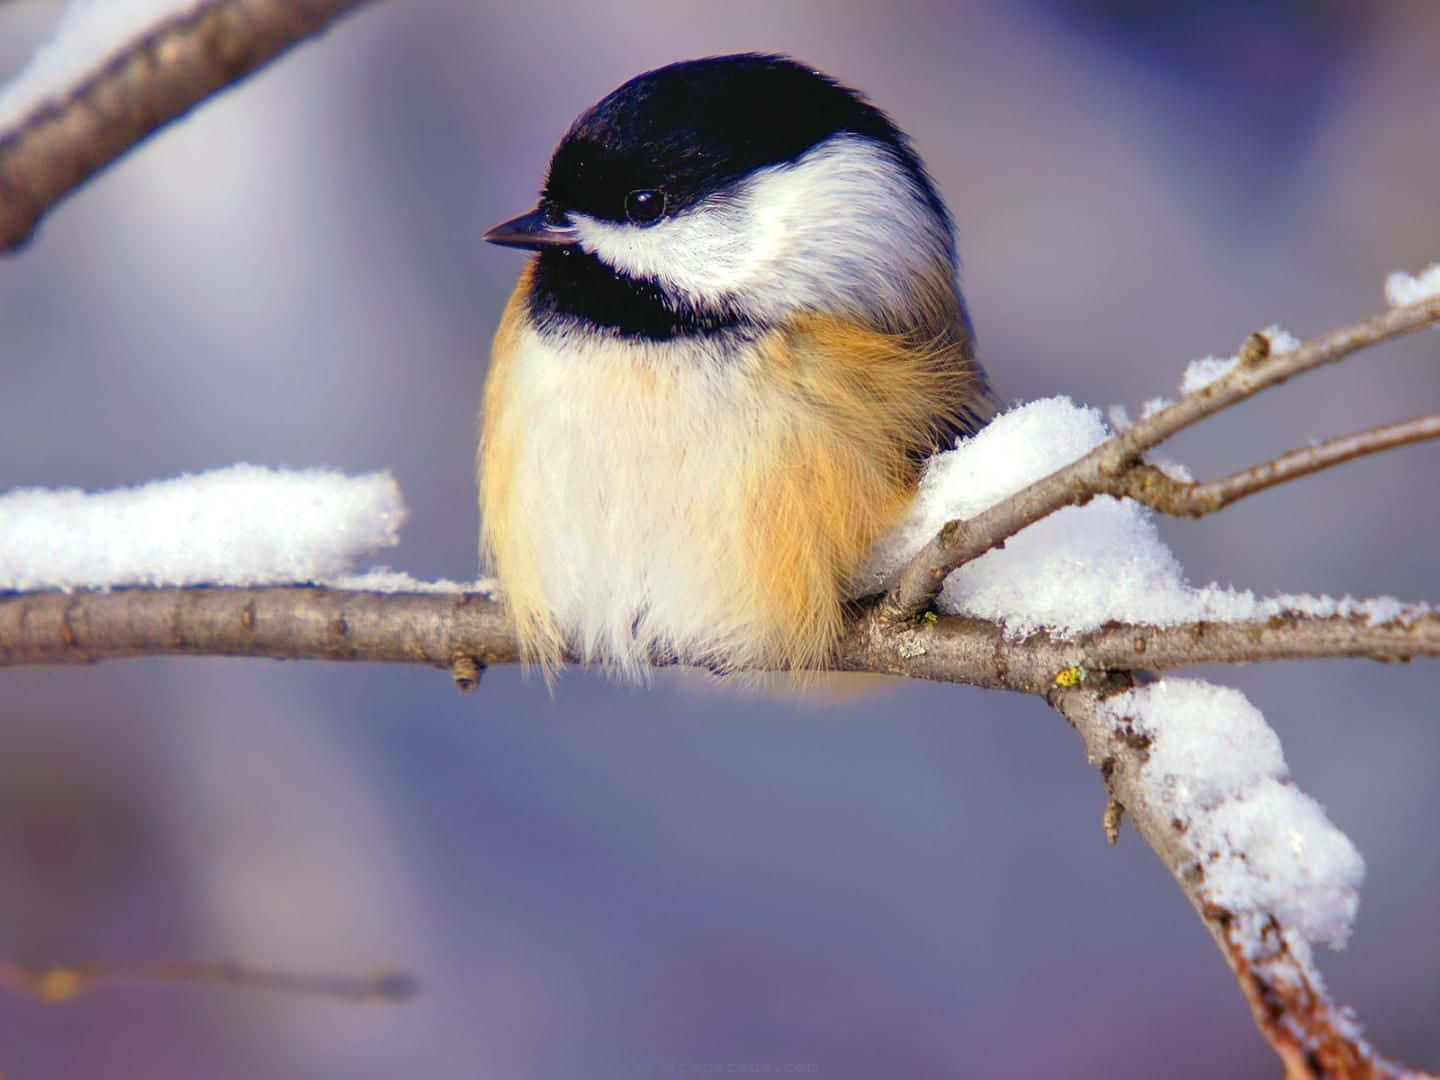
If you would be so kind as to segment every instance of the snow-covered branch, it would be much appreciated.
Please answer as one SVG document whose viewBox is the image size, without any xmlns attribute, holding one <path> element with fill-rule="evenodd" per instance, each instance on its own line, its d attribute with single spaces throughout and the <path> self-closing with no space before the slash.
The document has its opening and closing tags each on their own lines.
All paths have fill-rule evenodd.
<svg viewBox="0 0 1440 1080">
<path fill-rule="evenodd" d="M 1050 698 L 1084 740 L 1088 758 L 1099 770 L 1111 798 L 1106 825 L 1123 812 L 1173 876 L 1230 966 L 1257 1026 L 1283 1062 L 1286 1077 L 1399 1078 L 1426 1075 L 1383 1058 L 1366 1042 L 1353 1015 L 1330 1000 L 1310 955 L 1309 940 L 1348 923 L 1361 868 L 1358 854 L 1288 780 L 1277 742 L 1257 714 L 1236 692 L 1180 680 L 1132 690 L 1123 678 L 1103 688 L 1059 689 Z M 1266 848 L 1285 852 L 1276 861 L 1263 858 Z M 1176 725 L 1176 713 L 1186 713 L 1187 725 Z M 1152 729 L 1157 716 L 1168 731 Z"/>
<path fill-rule="evenodd" d="M 1196 500 L 1173 495 L 1167 499 L 1158 484 L 1154 471 L 1144 466 L 1141 455 L 1177 433 L 1218 412 L 1286 380 L 1400 336 L 1440 323 L 1440 296 L 1432 294 L 1339 329 L 1285 352 L 1273 349 L 1265 335 L 1251 335 L 1239 354 L 1209 381 L 1187 380 L 1195 387 L 1180 400 L 1161 409 L 1073 461 L 968 520 L 951 520 L 911 561 L 889 591 L 883 606 L 888 617 L 910 619 L 933 603 L 949 573 L 1000 546 L 1023 529 L 1065 507 L 1083 505 L 1100 495 L 1156 491 L 1157 495 L 1142 500 L 1165 512 L 1195 513 Z M 1352 436 L 1348 446 L 1333 444 L 1305 459 L 1301 450 L 1267 466 L 1257 466 L 1253 479 L 1244 474 L 1220 482 L 1220 487 L 1233 490 L 1230 499 L 1380 449 L 1433 437 L 1433 418 L 1422 418 L 1395 438 L 1396 432 Z"/>
</svg>

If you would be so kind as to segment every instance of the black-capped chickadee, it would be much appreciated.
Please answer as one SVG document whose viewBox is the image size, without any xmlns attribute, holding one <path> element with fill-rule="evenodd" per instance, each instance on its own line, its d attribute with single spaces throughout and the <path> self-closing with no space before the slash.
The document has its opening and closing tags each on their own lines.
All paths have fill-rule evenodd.
<svg viewBox="0 0 1440 1080">
<path fill-rule="evenodd" d="M 579 117 L 555 150 L 537 210 L 491 228 L 487 241 L 538 251 L 522 273 L 496 335 L 485 394 L 479 455 L 483 553 L 497 575 L 527 660 L 550 669 L 568 653 L 638 676 L 651 661 L 675 661 L 719 670 L 823 668 L 832 651 L 865 554 L 910 503 L 924 459 L 980 425 L 994 410 L 960 289 L 951 218 L 905 134 L 858 93 L 783 56 L 744 54 L 677 63 L 633 78 Z"/>
</svg>

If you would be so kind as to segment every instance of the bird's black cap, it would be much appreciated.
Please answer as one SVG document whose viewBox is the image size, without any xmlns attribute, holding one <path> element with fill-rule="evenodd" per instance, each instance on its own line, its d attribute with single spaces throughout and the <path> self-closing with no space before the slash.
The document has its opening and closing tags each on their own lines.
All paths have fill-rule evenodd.
<svg viewBox="0 0 1440 1080">
<path fill-rule="evenodd" d="M 908 141 L 885 114 L 852 89 L 787 57 L 764 54 L 737 54 L 676 63 L 635 77 L 605 97 L 577 120 L 554 153 L 543 195 L 546 203 L 560 211 L 576 210 L 604 220 L 626 221 L 628 196 L 637 191 L 664 191 L 664 216 L 674 214 L 760 168 L 790 162 L 833 135 L 848 133 L 869 138 L 891 150 L 942 219 L 946 212 Z"/>
</svg>

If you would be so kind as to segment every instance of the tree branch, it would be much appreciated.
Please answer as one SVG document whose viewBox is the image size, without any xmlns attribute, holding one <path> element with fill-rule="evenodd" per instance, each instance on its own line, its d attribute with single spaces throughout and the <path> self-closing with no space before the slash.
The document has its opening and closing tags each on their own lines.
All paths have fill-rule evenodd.
<svg viewBox="0 0 1440 1080">
<path fill-rule="evenodd" d="M 1122 806 L 1139 833 L 1171 873 L 1224 956 L 1244 994 L 1258 1029 L 1283 1061 L 1286 1077 L 1295 1080 L 1319 1077 L 1378 1078 L 1422 1077 L 1426 1075 L 1382 1058 L 1365 1042 L 1353 1017 L 1330 1001 L 1303 943 L 1298 945 L 1274 915 L 1262 910 L 1233 911 L 1214 903 L 1207 895 L 1204 870 L 1183 842 L 1183 830 L 1164 807 L 1155 804 L 1140 776 L 1147 757 L 1147 745 L 1122 718 L 1117 723 L 1110 710 L 1101 707 L 1107 692 L 1127 688 L 1123 679 L 1103 689 L 1056 690 L 1050 702 L 1070 721 L 1085 743 L 1088 759 L 1100 769 L 1112 805 Z"/>
<path fill-rule="evenodd" d="M 224 88 L 242 79 L 367 0 L 207 0 L 190 13 L 168 20 L 127 47 L 61 99 L 44 105 L 24 118 L 15 129 L 0 135 L 0 252 L 22 248 L 43 215 L 78 186 L 150 134 Z"/>
<path fill-rule="evenodd" d="M 1440 437 L 1440 414 L 1430 414 L 1330 440 L 1321 444 L 1292 451 L 1219 480 L 1206 483 L 1179 481 L 1151 465 L 1138 464 L 1109 482 L 1107 494 L 1132 498 L 1168 515 L 1198 517 L 1221 510 L 1240 499 L 1278 485 L 1369 454 Z"/>
<path fill-rule="evenodd" d="M 209 587 L 0 594 L 0 667 L 82 663 L 147 656 L 227 656 L 412 663 L 453 670 L 460 659 L 480 668 L 519 660 L 513 628 L 497 601 L 481 593 L 382 593 L 310 587 L 229 588 Z M 1182 667 L 1263 660 L 1356 657 L 1403 662 L 1417 656 L 1440 657 L 1440 613 L 1417 607 L 1390 621 L 1374 622 L 1364 613 L 1327 615 L 1284 612 L 1262 621 L 1186 623 L 1168 627 L 1117 624 L 1066 639 L 1042 633 L 1011 641 L 998 623 L 946 615 L 899 626 L 878 611 L 861 612 L 852 619 L 835 658 L 836 669 L 891 674 L 1044 695 L 1054 688 L 1057 673 L 1073 671 L 1171 670 Z"/>
<path fill-rule="evenodd" d="M 1289 352 L 1273 354 L 1262 336 L 1253 334 L 1233 371 L 1106 441 L 1071 464 L 1052 473 L 970 519 L 948 523 L 907 565 L 881 604 L 883 615 L 894 621 L 910 620 L 932 604 L 946 576 L 958 567 L 995 548 L 1027 526 L 1064 507 L 1084 504 L 1098 495 L 1110 493 L 1125 474 L 1140 465 L 1142 454 L 1180 431 L 1229 406 L 1295 376 L 1342 359 L 1358 351 L 1440 322 L 1440 297 L 1389 310 L 1315 339 Z"/>
<path fill-rule="evenodd" d="M 837 664 L 847 670 L 875 672 L 1039 694 L 1053 690 L 1058 675 L 1084 682 L 1088 675 L 1117 671 L 1166 671 L 1195 666 L 1289 659 L 1366 658 L 1384 662 L 1404 662 L 1418 656 L 1440 657 L 1440 613 L 1418 608 L 1405 617 L 1375 624 L 1364 614 L 1321 616 L 1289 611 L 1264 620 L 1231 622 L 1203 621 L 1164 626 L 1113 624 L 1091 633 L 1062 639 L 1042 632 L 1018 641 L 1007 640 L 1002 626 L 982 620 L 951 616 L 930 617 L 911 624 L 898 624 L 878 610 L 853 622 L 844 640 Z"/>
<path fill-rule="evenodd" d="M 1440 614 L 1413 608 L 1403 617 L 1372 626 L 1363 614 L 1316 616 L 1290 612 L 1262 622 L 1189 624 L 1173 627 L 1112 626 L 1065 641 L 1040 633 L 1020 642 L 1008 641 L 998 624 L 958 617 L 932 617 L 901 625 L 874 609 L 853 616 L 836 658 L 836 668 L 964 683 L 1043 696 L 1075 726 L 1107 785 L 1106 831 L 1113 838 L 1123 812 L 1170 870 L 1230 965 L 1262 1033 L 1285 1063 L 1287 1077 L 1420 1077 L 1376 1055 L 1358 1035 L 1358 1026 L 1328 1000 L 1303 943 L 1269 911 L 1224 909 L 1206 895 L 1204 873 L 1166 809 L 1152 802 L 1140 777 L 1147 746 L 1114 710 L 1100 707 L 1108 693 L 1131 686 L 1130 669 L 1322 656 L 1365 656 L 1386 661 L 1440 655 Z M 90 663 L 102 659 L 159 655 L 210 655 L 416 663 L 449 669 L 464 689 L 486 665 L 519 659 L 512 626 L 495 600 L 482 594 L 357 592 L 311 587 L 134 589 L 99 592 L 11 594 L 0 598 L 0 665 Z M 0 972 L 0 982 L 55 998 L 51 973 Z M 368 995 L 389 983 L 357 982 Z M 329 984 L 302 982 L 299 988 L 335 991 Z"/>
<path fill-rule="evenodd" d="M 448 669 L 461 656 L 483 666 L 519 660 L 512 627 L 496 602 L 483 594 L 358 592 L 311 587 L 217 588 L 120 589 L 108 592 L 26 593 L 0 598 L 0 665 L 88 663 L 113 658 L 174 655 L 246 656 L 271 658 L 416 663 Z"/>
</svg>

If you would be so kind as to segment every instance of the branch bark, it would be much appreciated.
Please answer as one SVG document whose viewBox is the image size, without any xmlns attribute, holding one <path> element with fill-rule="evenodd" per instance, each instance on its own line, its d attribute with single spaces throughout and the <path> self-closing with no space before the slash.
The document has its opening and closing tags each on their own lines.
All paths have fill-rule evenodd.
<svg viewBox="0 0 1440 1080">
<path fill-rule="evenodd" d="M 42 216 L 79 185 L 151 134 L 214 94 L 254 72 L 367 0 L 206 0 L 189 13 L 167 21 L 135 41 L 67 95 L 32 112 L 13 130 L 0 135 L 0 252 L 23 248 Z"/>
<path fill-rule="evenodd" d="M 309 587 L 229 588 L 207 587 L 28 593 L 0 596 L 0 666 L 70 664 L 149 656 L 223 656 L 422 664 L 454 671 L 461 659 L 479 667 L 519 661 L 513 627 L 497 601 L 481 593 L 381 593 Z M 1053 690 L 1057 673 L 1139 670 L 1160 671 L 1192 666 L 1269 660 L 1357 657 L 1390 662 L 1440 656 L 1440 613 L 1418 607 L 1391 621 L 1374 623 L 1363 614 L 1317 616 L 1291 611 L 1262 621 L 1186 623 L 1167 627 L 1118 624 L 1066 639 L 1042 633 L 1010 641 L 999 624 L 949 615 L 898 625 L 876 609 L 853 617 L 834 660 L 838 670 L 880 673 L 1043 695 Z"/>
<path fill-rule="evenodd" d="M 103 592 L 15 594 L 0 600 L 0 665 L 87 663 L 122 657 L 198 655 L 413 663 L 448 668 L 462 655 L 482 666 L 519 660 L 511 625 L 496 602 L 482 594 L 353 592 L 310 587 L 126 589 Z"/>
</svg>

